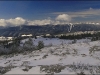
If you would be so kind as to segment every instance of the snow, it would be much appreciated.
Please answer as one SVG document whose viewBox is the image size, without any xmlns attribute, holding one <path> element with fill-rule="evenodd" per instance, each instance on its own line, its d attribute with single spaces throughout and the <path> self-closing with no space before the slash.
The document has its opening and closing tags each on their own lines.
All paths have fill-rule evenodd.
<svg viewBox="0 0 100 75">
<path fill-rule="evenodd" d="M 46 73 L 45 72 L 39 73 L 40 69 L 40 67 L 38 66 L 36 67 L 35 67 L 31 69 L 27 72 L 25 72 L 21 69 L 23 68 L 16 67 L 18 68 L 15 68 L 7 73 L 8 74 L 41 74 L 45 75 Z"/>
<path fill-rule="evenodd" d="M 5 37 L 1 36 L 0 39 L 0 41 L 9 40 L 13 40 L 13 37 Z"/>
<path fill-rule="evenodd" d="M 33 38 L 33 42 L 36 46 L 37 45 L 39 41 L 43 41 L 46 46 L 51 45 L 49 44 L 56 45 L 61 45 L 62 43 L 65 44 L 72 43 L 73 40 L 65 40 L 57 38 L 46 38 L 38 37 L 37 39 Z M 76 41 L 80 43 L 81 42 L 89 42 L 91 40 L 89 39 L 83 39 Z M 25 39 L 21 41 L 23 43 L 29 39 Z"/>
<path fill-rule="evenodd" d="M 0 66 L 5 67 L 11 64 L 12 66 L 16 66 L 15 68 L 11 68 L 11 70 L 5 73 L 8 74 L 47 74 L 47 72 L 43 71 L 41 72 L 40 70 L 41 66 L 46 65 L 50 66 L 51 65 L 58 65 L 56 64 L 65 65 L 65 66 L 68 65 L 72 65 L 74 63 L 78 63 L 85 64 L 94 65 L 94 66 L 99 64 L 100 63 L 100 59 L 98 58 L 100 58 L 99 54 L 100 56 L 100 51 L 95 51 L 95 52 L 90 54 L 90 49 L 95 46 L 96 46 L 100 47 L 100 41 L 91 41 L 88 39 L 83 39 L 77 40 L 77 42 L 73 44 L 72 43 L 73 40 L 64 40 L 56 38 L 51 39 L 49 38 L 42 38 L 40 37 L 36 39 L 33 38 L 33 41 L 36 46 L 38 42 L 39 41 L 43 41 L 46 47 L 44 47 L 44 48 L 40 50 L 42 51 L 37 50 L 27 54 L 26 55 L 22 54 L 17 54 L 13 56 L 0 56 Z M 54 72 L 56 74 L 76 74 L 76 72 L 68 70 L 71 69 L 67 66 L 66 68 L 62 69 L 61 72 L 58 73 Z M 28 66 L 32 66 L 32 68 L 27 71 L 23 71 L 23 67 L 24 68 Z M 27 40 L 29 39 L 25 39 L 21 41 L 24 43 Z M 52 46 L 48 46 L 48 45 L 52 43 Z M 90 73 L 87 71 L 89 70 L 85 71 L 85 73 Z M 47 57 L 44 57 L 45 56 Z"/>
</svg>

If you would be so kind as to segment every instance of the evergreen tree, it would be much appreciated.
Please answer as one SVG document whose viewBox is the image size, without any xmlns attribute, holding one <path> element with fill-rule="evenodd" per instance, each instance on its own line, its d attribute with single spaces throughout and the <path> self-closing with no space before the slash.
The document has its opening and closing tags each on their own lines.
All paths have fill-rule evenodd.
<svg viewBox="0 0 100 75">
<path fill-rule="evenodd" d="M 44 44 L 43 41 L 39 41 L 38 44 L 37 49 L 39 49 L 44 48 Z"/>
<path fill-rule="evenodd" d="M 33 40 L 30 38 L 26 41 L 25 42 L 23 45 L 23 49 L 26 50 L 33 50 L 35 47 L 33 43 Z"/>
<path fill-rule="evenodd" d="M 35 35 L 35 39 L 37 39 L 37 37 Z"/>
</svg>

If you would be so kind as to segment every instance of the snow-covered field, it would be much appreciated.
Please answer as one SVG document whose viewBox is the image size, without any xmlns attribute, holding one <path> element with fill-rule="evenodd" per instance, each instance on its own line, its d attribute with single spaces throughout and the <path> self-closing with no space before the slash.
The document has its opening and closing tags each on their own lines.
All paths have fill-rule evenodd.
<svg viewBox="0 0 100 75">
<path fill-rule="evenodd" d="M 89 39 L 85 39 L 77 40 L 77 42 L 73 44 L 72 43 L 73 40 L 63 40 L 56 38 L 51 39 L 47 38 L 40 38 L 36 39 L 33 39 L 33 42 L 36 46 L 39 40 L 43 41 L 46 47 L 40 50 L 37 50 L 30 53 L 17 54 L 11 55 L 6 55 L 0 56 L 0 72 L 7 74 L 45 74 L 43 75 L 48 74 L 75 74 L 83 72 L 86 74 L 100 74 L 100 41 L 92 41 L 92 43 Z M 25 42 L 25 40 L 22 40 L 22 42 Z M 51 45 L 52 43 L 52 46 L 48 46 Z"/>
</svg>

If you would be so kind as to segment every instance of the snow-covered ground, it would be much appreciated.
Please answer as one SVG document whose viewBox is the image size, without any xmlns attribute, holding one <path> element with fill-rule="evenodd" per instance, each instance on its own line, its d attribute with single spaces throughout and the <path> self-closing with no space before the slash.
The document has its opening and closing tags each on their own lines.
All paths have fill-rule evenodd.
<svg viewBox="0 0 100 75">
<path fill-rule="evenodd" d="M 65 40 L 57 38 L 44 38 L 40 37 L 36 39 L 34 38 L 33 37 L 33 42 L 36 46 L 38 43 L 38 41 L 43 41 L 46 47 L 47 46 L 51 44 L 56 46 L 57 45 L 61 45 L 62 43 L 65 44 L 71 44 L 73 40 Z M 81 40 L 77 40 L 77 43 L 85 42 L 89 42 L 91 40 L 89 39 L 79 39 Z M 21 41 L 23 42 L 21 43 L 23 43 L 29 39 L 25 39 Z"/>
<path fill-rule="evenodd" d="M 82 72 L 89 74 L 94 74 L 92 73 L 99 74 L 100 74 L 100 45 L 100 41 L 92 41 L 92 43 L 89 39 L 85 39 L 77 40 L 77 42 L 73 44 L 72 43 L 73 40 L 64 40 L 56 38 L 51 39 L 47 38 L 36 38 L 38 39 L 33 39 L 34 44 L 37 45 L 38 41 L 43 41 L 46 47 L 40 50 L 37 50 L 30 53 L 17 54 L 11 55 L 6 55 L 0 56 L 0 68 L 1 72 L 3 71 L 7 71 L 3 73 L 10 74 L 45 74 L 49 73 L 60 74 L 76 74 Z M 24 42 L 28 39 L 24 40 L 21 41 Z M 51 44 L 53 45 L 51 46 L 47 46 Z"/>
</svg>

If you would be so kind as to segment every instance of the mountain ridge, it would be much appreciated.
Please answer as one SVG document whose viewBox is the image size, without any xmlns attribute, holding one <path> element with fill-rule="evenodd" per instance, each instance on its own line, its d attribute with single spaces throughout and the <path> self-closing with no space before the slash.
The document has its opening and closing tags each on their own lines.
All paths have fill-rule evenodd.
<svg viewBox="0 0 100 75">
<path fill-rule="evenodd" d="M 17 26 L 13 27 L 0 27 L 0 36 L 11 36 L 15 37 L 16 36 L 20 36 L 22 34 L 31 34 L 36 35 L 51 34 L 60 34 L 73 32 L 84 31 L 99 31 L 100 29 L 100 25 L 86 24 L 75 24 L 71 25 L 69 24 L 66 24 L 62 25 L 40 25 L 42 26 L 37 25 L 33 26 L 33 25 L 28 26 L 28 25 Z"/>
</svg>

